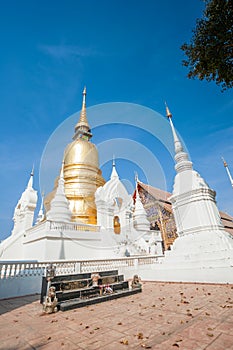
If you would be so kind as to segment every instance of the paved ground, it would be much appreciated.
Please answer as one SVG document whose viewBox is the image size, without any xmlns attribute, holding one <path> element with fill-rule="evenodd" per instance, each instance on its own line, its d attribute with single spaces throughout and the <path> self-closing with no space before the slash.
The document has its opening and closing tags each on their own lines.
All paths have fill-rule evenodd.
<svg viewBox="0 0 233 350">
<path fill-rule="evenodd" d="M 173 349 L 198 350 L 202 349 L 213 350 L 220 350 L 233 349 L 233 285 L 215 285 L 143 282 L 143 292 L 135 295 L 79 309 L 47 315 L 43 314 L 38 295 L 27 297 L 4 300 L 0 301 L 0 350 L 30 350 L 34 349 L 45 350 L 86 350 L 99 349 L 103 350 L 150 349 L 168 350 Z"/>
</svg>

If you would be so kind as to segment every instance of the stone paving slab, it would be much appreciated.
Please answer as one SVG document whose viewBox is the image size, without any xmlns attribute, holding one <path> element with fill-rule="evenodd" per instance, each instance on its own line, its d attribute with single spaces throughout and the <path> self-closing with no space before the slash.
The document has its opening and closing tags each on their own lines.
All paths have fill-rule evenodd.
<svg viewBox="0 0 233 350">
<path fill-rule="evenodd" d="M 38 295 L 9 299 L 0 301 L 0 350 L 93 350 L 97 349 L 106 350 L 144 349 L 165 350 L 173 349 L 194 350 L 233 350 L 233 285 L 226 285 L 143 282 L 143 289 L 142 293 L 78 309 L 47 315 L 43 314 Z"/>
</svg>

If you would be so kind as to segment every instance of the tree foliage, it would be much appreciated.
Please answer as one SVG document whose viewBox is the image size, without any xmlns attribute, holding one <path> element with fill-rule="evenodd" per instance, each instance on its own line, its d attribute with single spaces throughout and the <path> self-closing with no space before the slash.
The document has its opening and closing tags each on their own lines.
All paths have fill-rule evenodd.
<svg viewBox="0 0 233 350">
<path fill-rule="evenodd" d="M 184 43 L 180 48 L 185 52 L 187 59 L 182 62 L 184 66 L 189 67 L 188 78 L 194 78 L 196 77 L 201 80 L 214 81 L 224 89 L 231 88 L 233 87 L 233 0 L 204 0 L 206 4 L 202 19 L 196 20 L 196 28 L 192 31 L 193 35 L 190 41 L 190 44 Z"/>
</svg>

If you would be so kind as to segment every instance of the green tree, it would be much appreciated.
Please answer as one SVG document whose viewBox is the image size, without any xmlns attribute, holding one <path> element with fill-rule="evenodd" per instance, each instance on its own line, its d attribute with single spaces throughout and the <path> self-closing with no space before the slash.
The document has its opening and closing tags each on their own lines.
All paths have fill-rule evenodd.
<svg viewBox="0 0 233 350">
<path fill-rule="evenodd" d="M 189 69 L 188 78 L 194 78 L 196 77 L 201 80 L 214 81 L 224 89 L 222 90 L 233 87 L 233 0 L 204 0 L 206 3 L 202 18 L 196 20 L 196 28 L 192 31 L 193 35 L 189 44 L 185 43 L 180 47 L 185 53 L 188 58 L 181 63 Z"/>
</svg>

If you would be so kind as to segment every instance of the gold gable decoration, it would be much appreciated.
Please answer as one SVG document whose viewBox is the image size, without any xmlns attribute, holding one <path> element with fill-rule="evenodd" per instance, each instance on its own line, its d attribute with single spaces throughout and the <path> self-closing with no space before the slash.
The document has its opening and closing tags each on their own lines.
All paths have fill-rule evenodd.
<svg viewBox="0 0 233 350">
<path fill-rule="evenodd" d="M 145 184 L 138 182 L 138 189 L 141 200 L 145 210 L 147 214 L 147 217 L 150 223 L 150 230 L 160 230 L 162 236 L 163 242 L 163 246 L 164 250 L 168 250 L 174 241 L 177 237 L 175 221 L 173 216 L 171 204 L 168 200 L 170 193 L 157 189 Z"/>
</svg>

